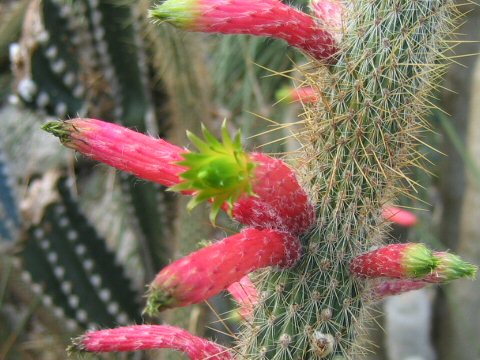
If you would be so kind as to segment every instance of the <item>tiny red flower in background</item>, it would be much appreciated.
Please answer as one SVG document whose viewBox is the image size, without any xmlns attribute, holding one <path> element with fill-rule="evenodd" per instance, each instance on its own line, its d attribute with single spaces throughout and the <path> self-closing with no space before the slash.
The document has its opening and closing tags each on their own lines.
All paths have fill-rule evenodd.
<svg viewBox="0 0 480 360">
<path fill-rule="evenodd" d="M 382 214 L 385 220 L 389 221 L 404 227 L 410 227 L 416 225 L 418 222 L 416 215 L 409 211 L 393 206 L 385 206 L 382 210 Z"/>
<path fill-rule="evenodd" d="M 294 102 L 301 102 L 305 104 L 318 102 L 318 95 L 314 88 L 309 86 L 304 86 L 296 88 L 287 86 L 279 90 L 275 94 L 277 101 L 289 103 Z"/>
</svg>

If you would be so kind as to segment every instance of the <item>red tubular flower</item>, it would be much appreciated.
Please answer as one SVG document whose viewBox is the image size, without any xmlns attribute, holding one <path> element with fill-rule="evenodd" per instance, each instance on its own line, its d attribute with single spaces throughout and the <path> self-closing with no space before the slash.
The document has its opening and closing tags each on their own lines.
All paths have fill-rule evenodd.
<svg viewBox="0 0 480 360">
<path fill-rule="evenodd" d="M 270 266 L 288 267 L 294 265 L 300 256 L 301 246 L 300 241 L 296 238 L 281 232 L 270 230 L 245 229 L 241 233 L 231 236 L 195 252 L 171 264 L 160 271 L 150 286 L 147 304 L 145 311 L 151 315 L 167 308 L 185 306 L 203 301 L 217 294 L 246 275 L 258 269 Z"/>
<path fill-rule="evenodd" d="M 408 243 L 406 244 L 392 244 L 356 257 L 351 261 L 350 270 L 353 275 L 366 278 L 374 278 L 383 277 L 404 279 L 415 278 L 421 278 L 431 273 L 438 265 L 439 261 L 425 245 L 414 243 Z"/>
<path fill-rule="evenodd" d="M 161 21 L 166 21 L 186 31 L 232 34 L 248 34 L 260 36 L 268 36 L 283 39 L 292 46 L 299 48 L 317 59 L 326 59 L 330 62 L 337 49 L 334 39 L 327 29 L 319 27 L 313 18 L 302 12 L 277 0 L 167 0 L 150 11 L 150 16 Z"/>
<path fill-rule="evenodd" d="M 416 215 L 406 210 L 393 206 L 385 206 L 382 210 L 382 214 L 385 220 L 389 221 L 404 227 L 410 227 L 416 225 L 418 222 Z"/>
<path fill-rule="evenodd" d="M 259 295 L 257 290 L 252 282 L 248 276 L 244 276 L 239 281 L 234 283 L 230 285 L 227 289 L 240 307 L 239 311 L 242 318 L 247 319 L 251 318 L 255 304 L 257 304 L 259 299 Z"/>
<path fill-rule="evenodd" d="M 434 256 L 439 260 L 439 265 L 429 274 L 422 279 L 423 281 L 431 283 L 443 283 L 462 278 L 467 278 L 474 279 L 476 276 L 478 268 L 462 259 L 457 255 L 446 252 L 433 252 Z"/>
<path fill-rule="evenodd" d="M 166 186 L 171 186 L 177 184 L 181 181 L 179 175 L 187 169 L 176 164 L 183 159 L 182 155 L 188 151 L 161 139 L 150 137 L 116 124 L 94 119 L 79 118 L 60 122 L 50 122 L 44 125 L 43 129 L 59 137 L 63 144 L 93 159 L 107 164 L 116 168 L 133 174 L 141 178 L 159 183 Z"/>
<path fill-rule="evenodd" d="M 125 352 L 154 349 L 172 349 L 186 353 L 193 360 L 202 360 L 206 359 L 217 360 L 230 360 L 234 358 L 228 350 L 221 346 L 205 339 L 193 335 L 182 329 L 171 326 L 163 325 L 135 325 L 110 329 L 86 332 L 86 334 L 75 340 L 68 350 L 71 352 Z"/>
<path fill-rule="evenodd" d="M 238 221 L 246 225 L 258 228 L 269 228 L 289 232 L 297 236 L 311 227 L 315 219 L 314 209 L 305 192 L 298 182 L 294 173 L 283 161 L 258 153 L 247 154 L 242 148 L 238 134 L 233 140 L 223 128 L 223 143 L 219 142 L 204 128 L 205 142 L 192 134 L 188 135 L 200 152 L 191 152 L 160 139 L 156 139 L 125 128 L 119 125 L 92 119 L 74 119 L 62 122 L 52 122 L 45 125 L 44 129 L 59 137 L 64 145 L 80 152 L 92 158 L 145 179 L 156 182 L 187 194 L 194 194 L 190 207 L 207 200 L 212 201 L 212 223 L 222 205 Z"/>
<path fill-rule="evenodd" d="M 428 282 L 420 280 L 409 280 L 402 279 L 400 280 L 386 280 L 374 287 L 373 293 L 375 298 L 380 299 L 390 296 L 398 295 L 407 292 L 423 288 L 429 284 Z"/>
</svg>

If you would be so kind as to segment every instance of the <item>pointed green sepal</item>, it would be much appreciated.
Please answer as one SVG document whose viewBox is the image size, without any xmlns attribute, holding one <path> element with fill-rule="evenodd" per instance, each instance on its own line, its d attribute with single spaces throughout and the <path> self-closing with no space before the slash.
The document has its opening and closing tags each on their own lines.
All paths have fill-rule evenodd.
<svg viewBox="0 0 480 360">
<path fill-rule="evenodd" d="M 460 256 L 446 252 L 438 252 L 434 253 L 435 257 L 439 260 L 439 265 L 435 271 L 434 276 L 445 281 L 450 281 L 462 278 L 466 278 L 475 279 L 477 273 L 478 267 L 467 262 L 463 260 Z"/>
<path fill-rule="evenodd" d="M 419 243 L 415 243 L 408 247 L 404 254 L 402 263 L 406 271 L 410 277 L 415 278 L 423 277 L 431 273 L 440 263 L 439 259 L 434 256 L 431 250 L 424 245 Z"/>
<path fill-rule="evenodd" d="M 72 131 L 72 127 L 65 122 L 61 121 L 50 121 L 46 123 L 40 128 L 45 131 L 59 138 L 62 143 L 67 143 L 70 139 L 70 135 Z"/>
<path fill-rule="evenodd" d="M 179 28 L 187 30 L 194 26 L 200 15 L 198 0 L 166 0 L 149 11 L 149 16 L 154 19 L 162 22 L 165 21 Z"/>
<path fill-rule="evenodd" d="M 192 209 L 199 204 L 212 199 L 212 208 L 210 214 L 210 220 L 214 224 L 217 215 L 224 204 L 228 205 L 227 211 L 231 217 L 234 203 L 244 194 L 253 195 L 252 184 L 253 171 L 255 167 L 255 163 L 250 158 L 248 154 L 243 150 L 240 133 L 232 138 L 228 133 L 225 121 L 222 126 L 222 143 L 202 125 L 203 140 L 189 131 L 186 135 L 199 151 L 182 154 L 184 160 L 176 163 L 189 169 L 179 175 L 183 181 L 169 189 L 175 191 L 190 191 L 194 193 L 193 198 L 187 205 L 188 209 Z"/>
</svg>

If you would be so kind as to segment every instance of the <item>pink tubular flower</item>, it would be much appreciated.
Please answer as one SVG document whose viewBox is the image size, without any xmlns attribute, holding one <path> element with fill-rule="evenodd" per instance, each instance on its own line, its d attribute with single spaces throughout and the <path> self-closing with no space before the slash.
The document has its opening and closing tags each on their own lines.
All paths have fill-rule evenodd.
<svg viewBox="0 0 480 360">
<path fill-rule="evenodd" d="M 239 281 L 234 283 L 230 285 L 227 289 L 240 307 L 239 312 L 243 319 L 247 319 L 251 318 L 255 304 L 257 304 L 259 299 L 259 295 L 257 290 L 252 282 L 248 276 L 243 276 Z"/>
<path fill-rule="evenodd" d="M 98 120 L 81 118 L 59 122 L 53 122 L 45 124 L 44 129 L 59 137 L 64 145 L 80 152 L 92 158 L 145 179 L 175 188 L 185 194 L 193 194 L 192 207 L 202 201 L 212 200 L 212 221 L 221 207 L 232 213 L 234 218 L 243 224 L 261 229 L 268 228 L 284 231 L 297 235 L 309 229 L 315 221 L 315 213 L 306 193 L 297 181 L 295 174 L 283 161 L 258 153 L 248 154 L 243 150 L 238 136 L 232 139 L 223 131 L 224 144 L 220 143 L 204 128 L 205 142 L 189 133 L 190 138 L 201 151 L 198 153 L 190 152 L 161 139 L 156 139 L 118 125 Z"/>
<path fill-rule="evenodd" d="M 300 256 L 301 246 L 300 241 L 296 238 L 281 232 L 270 230 L 245 229 L 241 233 L 231 236 L 195 252 L 171 264 L 160 271 L 150 286 L 146 310 L 148 314 L 152 315 L 164 309 L 197 303 L 217 294 L 249 273 L 258 269 L 270 266 L 288 267 L 294 265 Z"/>
<path fill-rule="evenodd" d="M 431 283 L 443 283 L 462 278 L 467 278 L 474 279 L 476 276 L 478 268 L 462 259 L 457 255 L 446 252 L 434 252 L 433 254 L 439 261 L 439 265 L 429 274 L 422 279 L 423 281 Z"/>
<path fill-rule="evenodd" d="M 92 331 L 88 332 L 79 338 L 67 349 L 71 352 L 125 352 L 154 349 L 172 349 L 186 353 L 193 360 L 202 360 L 206 359 L 217 360 L 229 360 L 233 359 L 232 354 L 226 349 L 219 345 L 205 339 L 195 336 L 184 330 L 172 326 L 162 325 L 135 325 L 111 329 Z"/>
<path fill-rule="evenodd" d="M 416 225 L 418 221 L 416 215 L 406 210 L 393 206 L 385 206 L 382 210 L 382 214 L 385 220 L 389 221 L 404 227 L 410 227 Z"/>
<path fill-rule="evenodd" d="M 437 258 L 433 256 L 432 252 L 422 244 L 411 243 L 405 244 L 392 244 L 356 257 L 351 261 L 350 270 L 353 275 L 366 278 L 374 278 L 383 277 L 404 279 L 415 278 L 421 278 L 431 273 L 437 266 L 439 262 Z"/>
<path fill-rule="evenodd" d="M 429 284 L 428 282 L 420 280 L 408 280 L 402 279 L 400 280 L 387 280 L 383 281 L 376 286 L 373 291 L 374 298 L 378 299 L 382 299 L 386 297 L 391 296 L 398 295 L 407 292 L 423 288 Z"/>
<path fill-rule="evenodd" d="M 166 186 L 177 184 L 181 181 L 179 176 L 186 168 L 175 164 L 183 159 L 182 154 L 188 151 L 160 139 L 150 137 L 116 124 L 94 119 L 79 118 L 60 122 L 48 122 L 43 128 L 59 137 L 63 144 L 93 159 L 107 164 L 116 168 L 133 174 L 141 178 L 159 183 Z"/>
<path fill-rule="evenodd" d="M 277 0 L 167 0 L 150 11 L 150 16 L 161 21 L 166 21 L 187 31 L 233 34 L 247 34 L 273 37 L 285 40 L 290 45 L 301 49 L 318 60 L 325 59 L 330 61 L 337 50 L 334 39 L 327 29 L 319 27 L 313 18 L 302 12 Z"/>
</svg>

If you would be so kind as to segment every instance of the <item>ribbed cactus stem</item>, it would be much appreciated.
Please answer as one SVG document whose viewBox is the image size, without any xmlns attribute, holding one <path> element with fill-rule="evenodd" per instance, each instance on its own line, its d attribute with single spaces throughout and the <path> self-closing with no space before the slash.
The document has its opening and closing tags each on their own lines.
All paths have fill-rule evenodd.
<svg viewBox="0 0 480 360">
<path fill-rule="evenodd" d="M 228 350 L 219 345 L 205 339 L 192 335 L 188 331 L 168 325 L 135 325 L 129 326 L 88 332 L 74 341 L 69 348 L 69 352 L 93 352 L 97 353 L 110 352 L 126 352 L 155 349 L 170 349 L 184 352 L 192 360 L 202 360 L 206 359 L 217 360 L 232 360 L 233 356 Z"/>
<path fill-rule="evenodd" d="M 306 250 L 294 269 L 277 272 L 267 272 L 257 286 L 264 296 L 255 309 L 251 326 L 246 326 L 240 337 L 238 352 L 248 359 L 332 359 L 336 356 L 351 358 L 361 316 L 371 294 L 364 289 L 364 280 L 353 277 L 349 271 L 351 259 L 367 251 L 381 240 L 384 230 L 381 206 L 391 201 L 400 183 L 396 180 L 408 178 L 402 172 L 403 167 L 414 164 L 414 145 L 421 127 L 421 118 L 428 110 L 429 102 L 426 96 L 442 70 L 443 37 L 448 35 L 452 16 L 457 16 L 450 0 L 425 1 L 393 0 L 379 1 L 359 0 L 349 3 L 342 20 L 344 32 L 336 64 L 327 69 L 318 67 L 318 71 L 306 72 L 307 84 L 319 90 L 319 102 L 306 108 L 305 126 L 303 182 L 308 185 L 317 209 L 317 226 L 302 238 Z M 321 352 L 316 345 L 318 338 L 324 339 L 326 346 L 332 345 L 332 352 Z"/>
</svg>

